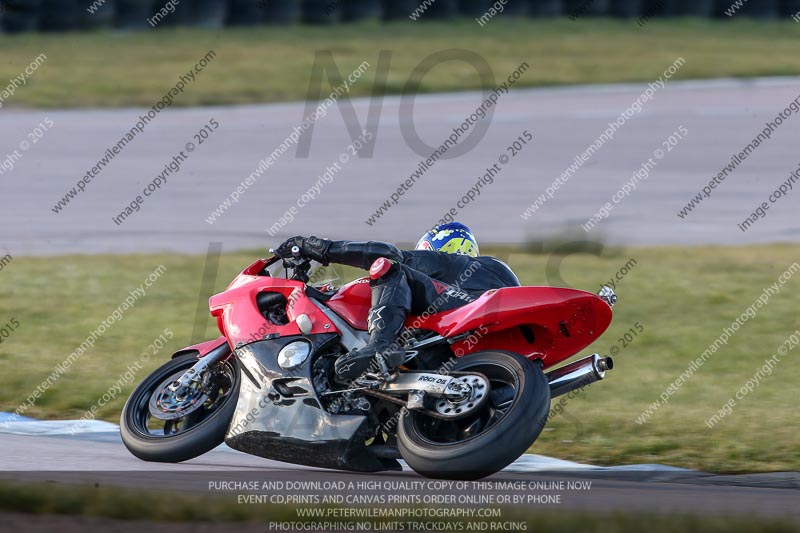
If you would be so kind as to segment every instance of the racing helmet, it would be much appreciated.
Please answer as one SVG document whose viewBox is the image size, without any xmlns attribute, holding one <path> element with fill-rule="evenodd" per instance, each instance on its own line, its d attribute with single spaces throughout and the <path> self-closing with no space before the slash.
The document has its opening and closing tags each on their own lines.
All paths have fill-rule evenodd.
<svg viewBox="0 0 800 533">
<path fill-rule="evenodd" d="M 439 225 L 425 233 L 416 245 L 415 249 L 420 250 L 430 250 L 453 254 L 460 254 L 475 257 L 479 256 L 479 250 L 477 242 L 474 236 L 468 227 L 458 222 L 451 222 Z"/>
</svg>

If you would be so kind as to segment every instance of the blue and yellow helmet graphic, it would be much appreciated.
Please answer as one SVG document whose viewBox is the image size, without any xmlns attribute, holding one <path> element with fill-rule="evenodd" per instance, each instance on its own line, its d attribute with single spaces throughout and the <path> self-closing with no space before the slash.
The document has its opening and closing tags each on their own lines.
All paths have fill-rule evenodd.
<svg viewBox="0 0 800 533">
<path fill-rule="evenodd" d="M 416 250 L 432 250 L 446 253 L 467 255 L 473 257 L 477 257 L 479 253 L 478 245 L 472 232 L 463 224 L 456 222 L 452 222 L 437 226 L 423 235 L 416 246 Z"/>
</svg>

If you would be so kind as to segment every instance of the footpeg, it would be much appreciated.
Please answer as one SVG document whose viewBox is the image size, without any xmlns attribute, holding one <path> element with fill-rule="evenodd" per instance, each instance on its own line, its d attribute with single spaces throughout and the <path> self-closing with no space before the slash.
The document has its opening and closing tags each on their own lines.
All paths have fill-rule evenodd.
<svg viewBox="0 0 800 533">
<path fill-rule="evenodd" d="M 390 368 L 386 361 L 385 357 L 380 353 L 376 353 L 375 360 L 377 361 L 379 368 L 378 374 L 382 377 L 384 381 L 390 381 Z"/>
<path fill-rule="evenodd" d="M 413 390 L 409 394 L 407 403 L 406 408 L 409 410 L 419 410 L 424 409 L 424 403 L 426 396 L 425 391 Z"/>
</svg>

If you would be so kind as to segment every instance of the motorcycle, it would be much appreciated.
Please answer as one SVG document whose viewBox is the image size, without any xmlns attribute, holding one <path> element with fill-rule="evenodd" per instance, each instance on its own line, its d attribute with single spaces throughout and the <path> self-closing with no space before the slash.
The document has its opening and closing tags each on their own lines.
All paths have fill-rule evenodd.
<svg viewBox="0 0 800 533">
<path fill-rule="evenodd" d="M 211 315 L 216 318 L 221 337 L 180 350 L 135 388 L 121 414 L 121 439 L 132 454 L 145 461 L 180 462 L 200 456 L 224 442 L 232 449 L 270 459 L 310 466 L 363 472 L 402 471 L 401 458 L 417 473 L 432 478 L 475 480 L 498 472 L 526 452 L 541 433 L 547 419 L 551 399 L 602 379 L 613 366 L 612 358 L 594 354 L 544 373 L 592 344 L 610 325 L 616 294 L 606 286 L 597 295 L 575 289 L 548 287 L 512 287 L 489 290 L 472 302 L 453 310 L 409 316 L 398 343 L 406 353 L 405 363 L 391 370 L 379 356 L 369 371 L 350 383 L 340 383 L 334 372 L 334 360 L 348 351 L 367 344 L 367 316 L 372 302 L 368 276 L 335 288 L 329 285 L 318 287 L 308 283 L 312 263 L 295 248 L 290 256 L 259 259 L 242 271 L 225 291 L 209 298 Z"/>
</svg>

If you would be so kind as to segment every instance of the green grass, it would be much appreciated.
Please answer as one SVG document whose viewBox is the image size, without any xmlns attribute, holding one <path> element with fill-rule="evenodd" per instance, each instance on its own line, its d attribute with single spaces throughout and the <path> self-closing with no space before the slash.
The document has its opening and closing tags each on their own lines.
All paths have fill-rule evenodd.
<svg viewBox="0 0 800 533">
<path fill-rule="evenodd" d="M 687 60 L 674 79 L 795 75 L 800 74 L 800 56 L 796 52 L 800 26 L 791 21 L 759 22 L 741 18 L 733 21 L 679 20 L 653 20 L 641 29 L 632 21 L 588 19 L 524 20 L 496 19 L 482 29 L 473 21 L 380 24 L 368 23 L 330 27 L 266 27 L 222 30 L 166 29 L 155 32 L 0 35 L 3 60 L 0 64 L 0 80 L 16 77 L 41 52 L 49 59 L 4 105 L 52 107 L 85 107 L 152 106 L 208 49 L 216 50 L 217 58 L 174 104 L 180 106 L 305 100 L 316 50 L 331 51 L 341 73 L 345 76 L 366 59 L 373 67 L 352 87 L 352 96 L 371 95 L 380 50 L 391 50 L 391 69 L 383 86 L 388 93 L 401 93 L 413 70 L 426 55 L 456 47 L 479 53 L 490 64 L 499 82 L 524 61 L 532 66 L 518 83 L 518 87 L 609 82 L 653 81 L 679 56 Z M 420 92 L 455 91 L 479 88 L 480 82 L 473 66 L 460 61 L 451 61 L 435 67 L 422 80 Z"/>
<path fill-rule="evenodd" d="M 146 520 L 159 523 L 182 522 L 214 523 L 221 527 L 228 523 L 250 523 L 289 522 L 312 523 L 316 520 L 297 517 L 297 506 L 264 504 L 254 505 L 238 505 L 230 495 L 217 495 L 213 497 L 183 493 L 179 494 L 102 487 L 94 488 L 81 486 L 71 487 L 56 484 L 16 483 L 2 482 L 0 486 L 0 511 L 50 516 L 65 515 L 124 520 Z M 797 522 L 789 518 L 781 519 L 758 517 L 685 515 L 672 513 L 667 517 L 655 514 L 591 512 L 563 512 L 503 507 L 501 519 L 489 518 L 480 521 L 495 523 L 525 523 L 526 531 L 549 532 L 578 531 L 588 533 L 624 533 L 641 531 L 642 523 L 648 523 L 648 531 L 655 533 L 691 532 L 718 533 L 787 533 L 797 531 Z M 378 524 L 399 521 L 394 519 L 333 518 L 324 520 L 357 530 L 357 524 L 370 523 L 375 531 Z M 475 519 L 463 518 L 426 518 L 424 522 L 437 524 L 443 528 L 448 525 L 454 530 L 466 531 L 471 520 L 474 524 Z M 420 519 L 399 520 L 408 528 Z"/>
<path fill-rule="evenodd" d="M 0 510 L 11 512 L 46 515 L 68 515 L 109 518 L 123 520 L 146 520 L 176 522 L 194 521 L 201 522 L 237 522 L 258 520 L 289 521 L 296 520 L 295 507 L 284 505 L 245 506 L 236 504 L 234 495 L 220 494 L 213 497 L 206 495 L 169 493 L 116 488 L 112 487 L 68 486 L 52 483 L 45 484 L 37 483 L 1 482 L 0 487 Z"/>
<path fill-rule="evenodd" d="M 739 401 L 735 411 L 712 430 L 704 423 L 749 379 L 789 334 L 799 328 L 796 295 L 800 279 L 791 279 L 758 315 L 743 326 L 645 425 L 634 421 L 707 346 L 800 256 L 800 245 L 773 245 L 750 247 L 644 248 L 621 250 L 602 256 L 583 254 L 567 255 L 561 263 L 561 275 L 568 285 L 594 291 L 632 257 L 638 262 L 616 288 L 620 298 L 611 328 L 590 348 L 608 354 L 619 337 L 639 322 L 645 331 L 615 357 L 617 365 L 607 379 L 567 402 L 567 414 L 552 419 L 531 451 L 566 459 L 605 465 L 654 462 L 718 472 L 800 470 L 796 426 L 797 349 L 789 354 L 752 394 Z M 171 328 L 176 337 L 135 376 L 136 383 L 175 350 L 190 342 L 204 262 L 202 257 L 175 255 L 136 255 L 128 256 L 73 256 L 49 258 L 17 258 L 0 273 L 0 325 L 15 317 L 21 327 L 0 345 L 0 410 L 13 411 L 52 370 L 160 263 L 168 270 L 143 298 L 55 383 L 25 415 L 47 418 L 77 418 L 93 405 L 164 328 Z M 527 285 L 546 284 L 549 255 L 518 252 L 499 252 Z M 245 252 L 223 256 L 216 287 L 218 291 L 254 257 Z M 127 395 L 135 384 L 125 384 L 122 393 L 98 411 L 98 417 L 115 422 Z M 216 334 L 208 316 L 207 338 Z"/>
</svg>

